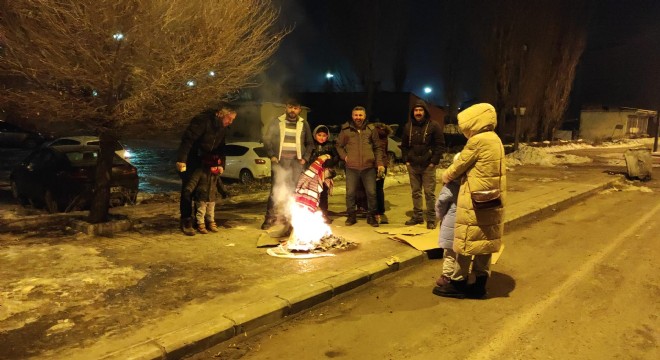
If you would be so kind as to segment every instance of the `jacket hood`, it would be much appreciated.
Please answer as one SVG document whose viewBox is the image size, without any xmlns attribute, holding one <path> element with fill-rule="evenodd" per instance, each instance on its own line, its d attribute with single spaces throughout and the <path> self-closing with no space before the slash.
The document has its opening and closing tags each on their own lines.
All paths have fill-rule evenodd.
<svg viewBox="0 0 660 360">
<path fill-rule="evenodd" d="M 313 135 L 315 135 L 319 132 L 324 132 L 329 135 L 330 135 L 330 132 L 328 127 L 324 125 L 319 125 L 315 127 L 313 131 Z"/>
<path fill-rule="evenodd" d="M 459 128 L 464 135 L 468 138 L 479 133 L 489 131 L 494 131 L 497 124 L 497 118 L 495 108 L 491 105 L 487 103 L 480 103 L 469 107 L 461 112 L 457 115 Z"/>
<path fill-rule="evenodd" d="M 422 107 L 424 109 L 425 113 L 424 117 L 425 121 L 430 119 L 430 113 L 428 107 L 428 105 L 422 100 L 417 100 L 410 110 L 409 116 L 411 120 L 415 120 L 414 115 L 413 117 L 414 108 L 418 107 Z"/>
</svg>

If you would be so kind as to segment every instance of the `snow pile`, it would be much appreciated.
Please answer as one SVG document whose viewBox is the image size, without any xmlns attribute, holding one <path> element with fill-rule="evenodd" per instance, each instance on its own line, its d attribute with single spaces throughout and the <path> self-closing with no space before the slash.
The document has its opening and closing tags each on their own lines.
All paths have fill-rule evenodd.
<svg viewBox="0 0 660 360">
<path fill-rule="evenodd" d="M 526 164 L 529 165 L 536 165 L 552 167 L 557 165 L 589 163 L 593 161 L 591 158 L 567 154 L 554 154 L 554 150 L 552 153 L 546 150 L 550 148 L 540 148 L 521 145 L 518 150 L 506 156 L 506 165 L 509 167 Z"/>
</svg>

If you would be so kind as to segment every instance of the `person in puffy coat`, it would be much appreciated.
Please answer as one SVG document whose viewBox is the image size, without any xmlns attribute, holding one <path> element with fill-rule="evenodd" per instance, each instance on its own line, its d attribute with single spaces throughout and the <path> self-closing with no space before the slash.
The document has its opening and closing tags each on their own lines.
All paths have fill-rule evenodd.
<svg viewBox="0 0 660 360">
<path fill-rule="evenodd" d="M 438 243 L 439 248 L 443 249 L 443 266 L 441 275 L 436 281 L 436 286 L 442 286 L 448 284 L 454 271 L 456 258 L 456 254 L 453 248 L 454 229 L 455 225 L 457 201 L 460 188 L 460 179 L 456 179 L 443 186 L 437 197 L 435 205 L 435 210 L 436 218 L 441 219 Z M 458 152 L 454 157 L 454 161 L 461 155 Z"/>
<path fill-rule="evenodd" d="M 461 183 L 457 202 L 457 206 L 453 248 L 456 253 L 455 269 L 448 284 L 434 288 L 433 293 L 440 296 L 458 298 L 483 298 L 486 294 L 486 285 L 490 271 L 489 267 L 492 254 L 499 251 L 502 243 L 504 219 L 504 206 L 506 202 L 506 172 L 504 148 L 500 139 L 494 131 L 497 124 L 496 111 L 491 104 L 482 103 L 471 106 L 458 114 L 458 127 L 468 140 L 456 161 L 442 174 L 443 183 L 448 183 L 461 177 Z M 498 189 L 500 193 L 501 206 L 484 209 L 474 209 L 471 192 Z M 475 283 L 467 286 L 470 263 L 476 278 Z"/>
</svg>

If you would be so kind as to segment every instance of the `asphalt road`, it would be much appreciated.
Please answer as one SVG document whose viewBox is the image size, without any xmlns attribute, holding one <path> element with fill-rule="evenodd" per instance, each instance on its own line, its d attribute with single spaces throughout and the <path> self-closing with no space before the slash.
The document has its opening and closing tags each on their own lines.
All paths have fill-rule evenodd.
<svg viewBox="0 0 660 360">
<path fill-rule="evenodd" d="M 370 283 L 258 334 L 221 344 L 188 359 L 320 359 L 327 358 L 362 359 L 660 359 L 660 275 L 657 270 L 657 260 L 660 255 L 660 180 L 656 179 L 594 196 L 545 220 L 508 230 L 505 236 L 506 250 L 493 270 L 488 287 L 490 296 L 485 300 L 461 300 L 440 298 L 430 292 L 440 271 L 441 260 L 432 261 Z"/>
</svg>

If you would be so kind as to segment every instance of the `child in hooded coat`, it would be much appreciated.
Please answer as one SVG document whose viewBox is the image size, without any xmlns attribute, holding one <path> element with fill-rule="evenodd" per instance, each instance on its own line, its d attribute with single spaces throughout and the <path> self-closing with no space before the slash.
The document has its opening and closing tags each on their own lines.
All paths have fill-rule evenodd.
<svg viewBox="0 0 660 360">
<path fill-rule="evenodd" d="M 309 164 L 313 163 L 318 158 L 322 156 L 326 159 L 323 162 L 323 167 L 326 171 L 325 179 L 331 179 L 335 177 L 336 173 L 334 169 L 340 160 L 336 148 L 332 142 L 328 141 L 330 133 L 328 127 L 324 125 L 318 125 L 313 131 L 314 146 Z M 332 184 L 332 182 L 323 182 L 323 190 L 320 195 L 319 200 L 319 206 L 327 223 L 331 223 L 328 210 L 328 197 L 331 189 L 328 183 Z"/>
<path fill-rule="evenodd" d="M 454 271 L 456 258 L 456 254 L 453 249 L 454 229 L 456 218 L 456 211 L 459 189 L 460 191 L 460 179 L 456 179 L 444 185 L 438 195 L 435 205 L 435 210 L 436 218 L 440 219 L 441 223 L 440 227 L 438 243 L 439 247 L 444 249 L 442 274 L 436 281 L 437 286 L 442 286 L 448 284 Z M 460 153 L 457 153 L 454 157 L 454 161 L 459 157 Z"/>
</svg>

